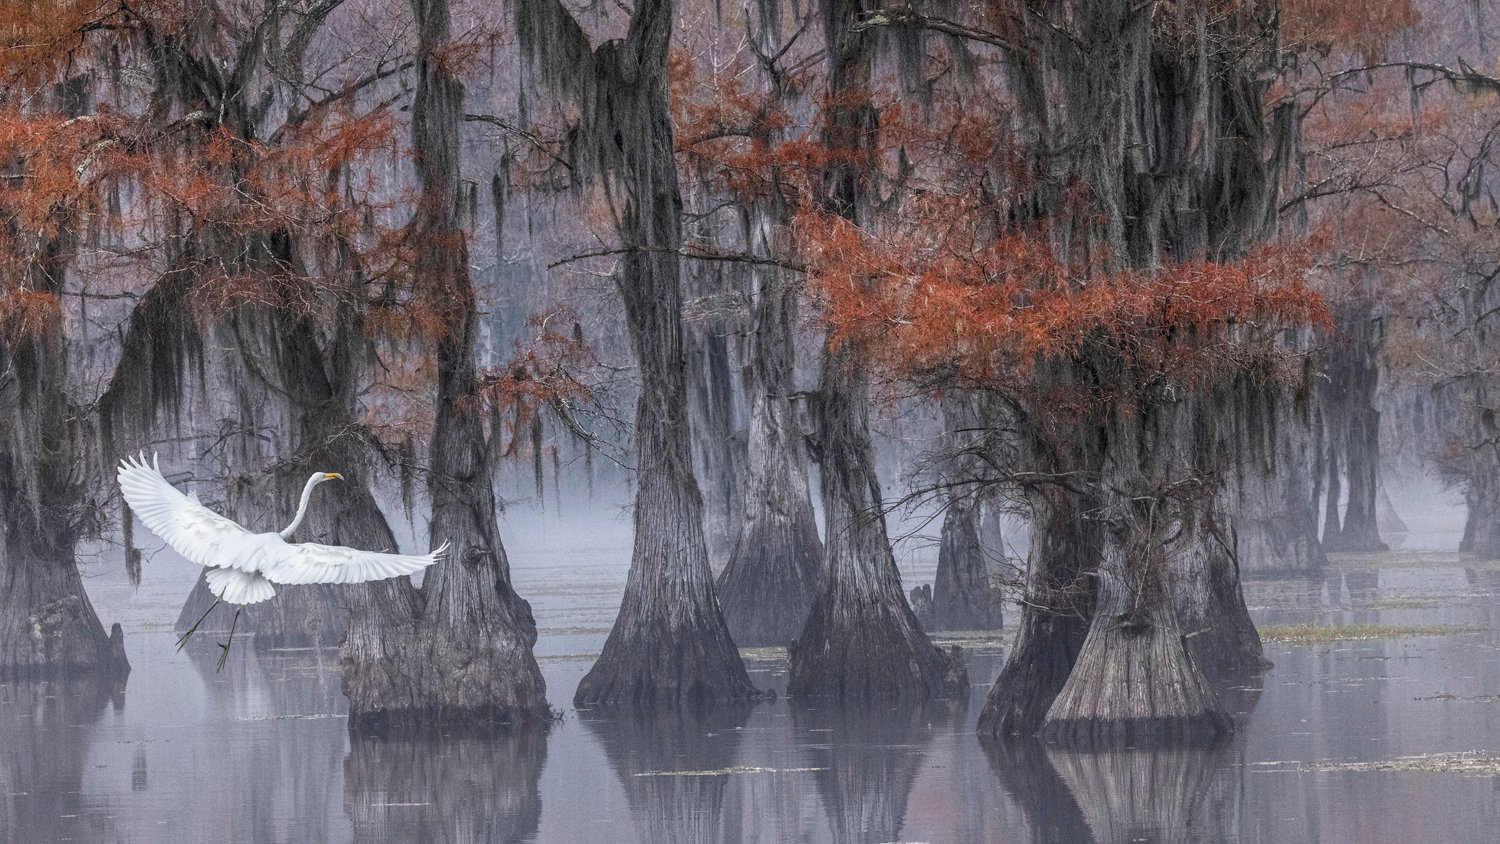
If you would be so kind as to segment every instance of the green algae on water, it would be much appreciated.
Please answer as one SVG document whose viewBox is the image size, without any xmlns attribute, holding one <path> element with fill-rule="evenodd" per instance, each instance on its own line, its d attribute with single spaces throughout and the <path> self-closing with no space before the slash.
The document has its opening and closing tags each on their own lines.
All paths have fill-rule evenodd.
<svg viewBox="0 0 1500 844">
<path fill-rule="evenodd" d="M 1262 642 L 1288 644 L 1323 644 L 1341 641 L 1396 639 L 1445 636 L 1476 632 L 1476 628 L 1452 626 L 1340 625 L 1303 624 L 1290 626 L 1266 627 L 1259 631 Z"/>
</svg>

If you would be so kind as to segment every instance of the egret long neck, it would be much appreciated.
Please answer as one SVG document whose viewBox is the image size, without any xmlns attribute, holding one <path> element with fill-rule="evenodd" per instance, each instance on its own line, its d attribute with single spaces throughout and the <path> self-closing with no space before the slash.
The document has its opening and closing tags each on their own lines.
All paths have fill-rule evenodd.
<svg viewBox="0 0 1500 844">
<path fill-rule="evenodd" d="M 308 508 L 312 491 L 319 481 L 318 476 L 314 475 L 307 482 L 302 493 L 297 511 L 291 523 L 279 534 L 283 540 L 290 541 L 295 531 L 301 524 Z"/>
</svg>

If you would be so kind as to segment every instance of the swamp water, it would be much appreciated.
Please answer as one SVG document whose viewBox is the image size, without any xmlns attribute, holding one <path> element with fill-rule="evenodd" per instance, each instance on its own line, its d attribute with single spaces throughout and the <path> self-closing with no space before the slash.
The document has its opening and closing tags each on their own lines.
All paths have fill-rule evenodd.
<svg viewBox="0 0 1500 844">
<path fill-rule="evenodd" d="M 853 713 L 777 702 L 697 719 L 602 721 L 565 705 L 604 641 L 623 587 L 629 554 L 628 526 L 617 522 L 538 530 L 539 517 L 509 544 L 517 590 L 532 603 L 540 631 L 537 651 L 552 700 L 567 716 L 546 735 L 418 741 L 353 740 L 346 733 L 336 650 L 255 653 L 248 638 L 216 675 L 215 634 L 178 654 L 171 626 L 198 569 L 164 552 L 148 560 L 141 589 L 130 591 L 117 560 L 101 560 L 86 569 L 89 591 L 105 622 L 122 621 L 133 671 L 122 693 L 74 683 L 0 683 L 0 841 L 259 842 L 668 842 L 672 841 L 957 842 L 1491 842 L 1500 838 L 1500 567 L 1433 550 L 1336 557 L 1320 578 L 1248 581 L 1246 595 L 1274 665 L 1257 688 L 1233 693 L 1242 728 L 1221 747 L 1203 750 L 1070 753 L 1027 742 L 982 746 L 972 730 L 986 692 L 999 670 L 1012 631 L 939 637 L 964 646 L 974 684 L 968 705 Z M 747 651 L 755 683 L 785 689 L 784 653 Z M 915 559 L 905 569 L 908 584 L 931 581 L 931 560 Z"/>
</svg>

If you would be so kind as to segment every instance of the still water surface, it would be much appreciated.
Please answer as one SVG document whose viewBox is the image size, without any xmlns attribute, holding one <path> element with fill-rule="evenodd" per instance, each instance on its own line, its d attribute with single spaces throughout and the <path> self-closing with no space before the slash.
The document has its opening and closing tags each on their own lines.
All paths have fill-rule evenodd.
<svg viewBox="0 0 1500 844">
<path fill-rule="evenodd" d="M 1337 766 L 1453 752 L 1500 757 L 1500 568 L 1436 550 L 1337 558 L 1322 577 L 1248 582 L 1251 611 L 1263 629 L 1310 623 L 1429 627 L 1424 635 L 1322 643 L 1267 644 L 1274 665 L 1258 687 L 1234 694 L 1242 729 L 1220 748 L 1193 751 L 1077 753 L 1021 742 L 986 748 L 972 732 L 978 711 L 1006 653 L 1010 632 L 944 638 L 964 645 L 975 684 L 967 706 L 849 712 L 776 702 L 698 719 L 603 721 L 565 706 L 607 634 L 623 588 L 629 553 L 628 529 L 615 520 L 581 529 L 536 519 L 509 543 L 517 590 L 532 602 L 540 631 L 537 649 L 552 700 L 567 716 L 546 735 L 425 741 L 349 740 L 335 651 L 236 651 L 220 674 L 211 642 L 179 655 L 171 627 L 197 569 L 162 552 L 149 562 L 141 589 L 130 591 L 113 560 L 90 567 L 89 590 L 105 622 L 122 621 L 133 672 L 121 694 L 65 683 L 0 684 L 0 841 L 493 842 L 845 841 L 1018 842 L 1491 842 L 1500 838 L 1500 777 L 1449 772 L 1370 770 Z M 747 651 L 757 685 L 785 688 L 784 653 Z M 919 553 L 905 564 L 908 582 L 931 581 L 931 559 Z"/>
</svg>

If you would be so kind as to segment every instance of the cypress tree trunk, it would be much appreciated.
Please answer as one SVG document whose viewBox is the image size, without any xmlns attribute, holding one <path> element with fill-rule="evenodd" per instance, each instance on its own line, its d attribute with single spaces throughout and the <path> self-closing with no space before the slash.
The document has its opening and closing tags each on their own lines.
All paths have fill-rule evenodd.
<svg viewBox="0 0 1500 844">
<path fill-rule="evenodd" d="M 106 633 L 84 589 L 75 559 L 77 539 L 88 514 L 77 464 L 83 451 L 68 400 L 66 354 L 60 305 L 58 314 L 28 331 L 5 325 L 12 333 L 0 338 L 0 493 L 0 675 L 33 676 L 64 673 L 123 678 L 129 673 L 120 625 Z M 57 298 L 62 294 L 63 268 L 59 260 L 60 244 L 51 240 L 29 266 L 28 288 Z"/>
<path fill-rule="evenodd" d="M 1478 409 L 1475 413 L 1477 423 L 1474 427 L 1480 437 L 1481 444 L 1472 450 L 1466 468 L 1466 502 L 1468 510 L 1464 534 L 1460 550 L 1472 554 L 1479 560 L 1500 559 L 1500 425 L 1497 421 L 1496 412 L 1488 404 L 1487 391 L 1481 387 L 1475 393 Z"/>
<path fill-rule="evenodd" d="M 709 304 L 706 313 L 684 325 L 685 343 L 684 356 L 688 387 L 689 427 L 693 435 L 695 475 L 702 480 L 705 508 L 705 536 L 712 568 L 719 572 L 730 558 L 743 516 L 740 480 L 744 473 L 747 456 L 746 440 L 737 432 L 735 391 L 731 365 L 731 336 L 740 332 L 731 319 Z M 688 270 L 688 296 L 710 304 L 731 290 L 726 273 L 704 261 Z"/>
<path fill-rule="evenodd" d="M 1171 581 L 1173 601 L 1185 645 L 1194 665 L 1220 688 L 1249 677 L 1271 665 L 1264 657 L 1262 643 L 1244 602 L 1237 560 L 1237 539 L 1229 518 L 1211 504 L 1187 512 L 1183 522 L 1184 539 L 1192 544 L 1181 555 L 1180 574 Z"/>
<path fill-rule="evenodd" d="M 435 309 L 446 331 L 437 339 L 437 391 L 428 490 L 432 502 L 431 543 L 450 542 L 449 553 L 425 575 L 422 617 L 410 646 L 395 665 L 384 664 L 379 630 L 366 623 L 352 630 L 342 655 L 352 730 L 486 728 L 502 723 L 546 722 L 550 718 L 542 676 L 532 653 L 536 632 L 529 604 L 514 593 L 495 518 L 496 504 L 476 395 L 475 344 L 478 331 L 477 304 L 468 272 L 468 255 L 460 220 L 459 132 L 463 117 L 463 87 L 438 56 L 450 39 L 449 0 L 412 0 L 418 32 L 418 81 L 412 107 L 412 134 L 421 196 L 408 234 L 418 246 L 415 274 L 419 301 Z M 411 602 L 378 591 L 367 594 L 370 609 L 394 611 L 390 623 L 399 638 Z"/>
<path fill-rule="evenodd" d="M 749 415 L 746 462 L 741 491 L 743 513 L 728 562 L 717 581 L 717 592 L 734 641 L 745 647 L 788 645 L 803 629 L 813 598 L 824 551 L 815 521 L 809 489 L 804 415 L 794 404 L 796 355 L 795 346 L 800 284 L 795 275 L 768 264 L 750 269 L 752 310 L 744 382 Z M 773 256 L 777 251 L 771 240 L 790 224 L 786 198 L 779 191 L 746 206 L 742 212 L 744 243 L 753 254 Z M 779 0 L 759 0 L 747 6 L 747 33 L 761 56 L 781 56 L 791 46 L 783 36 L 783 10 Z M 769 73 L 773 97 L 784 103 L 792 96 L 779 72 Z M 760 130 L 767 146 L 785 141 L 784 132 L 768 125 Z"/>
<path fill-rule="evenodd" d="M 956 696 L 966 692 L 969 677 L 959 653 L 945 653 L 931 643 L 906 601 L 885 527 L 881 494 L 869 437 L 865 376 L 841 353 L 826 351 L 819 385 L 816 415 L 823 506 L 826 523 L 825 564 L 806 625 L 789 650 L 789 695 L 802 697 L 827 696 L 852 700 L 918 699 Z"/>
<path fill-rule="evenodd" d="M 886 532 L 869 431 L 867 382 L 850 349 L 835 349 L 824 343 L 814 416 L 826 530 L 824 567 L 806 625 L 789 650 L 789 694 L 858 700 L 944 697 L 962 694 L 969 681 L 959 653 L 946 654 L 930 643 L 907 602 Z M 829 59 L 830 102 L 834 103 L 823 143 L 850 155 L 825 176 L 833 210 L 856 220 L 864 203 L 862 180 L 870 171 L 868 163 L 856 168 L 851 162 L 868 154 L 868 137 L 876 122 L 875 110 L 860 98 L 868 93 L 874 44 L 870 33 L 853 30 L 864 10 L 861 0 L 825 0 L 823 20 Z"/>
<path fill-rule="evenodd" d="M 1031 491 L 1033 519 L 1031 536 L 1030 567 L 1017 640 L 979 715 L 978 730 L 983 737 L 1035 736 L 1059 691 L 1064 686 L 1082 647 L 1093 614 L 1097 579 L 1087 574 L 1097 568 L 1103 542 L 1098 523 L 1080 519 L 1077 502 L 1059 487 L 1043 487 Z"/>
<path fill-rule="evenodd" d="M 1193 467 L 1205 478 L 1228 479 L 1200 500 L 1183 501 L 1179 513 L 1180 535 L 1175 543 L 1181 547 L 1170 583 L 1178 622 L 1195 665 L 1222 687 L 1267 668 L 1260 639 L 1244 603 L 1240 577 L 1241 548 L 1239 524 L 1264 525 L 1266 514 L 1243 510 L 1231 517 L 1230 505 L 1244 501 L 1234 493 L 1245 488 L 1246 475 L 1264 484 L 1279 477 L 1284 482 L 1302 477 L 1298 467 L 1287 466 L 1287 455 L 1272 450 L 1283 438 L 1277 431 L 1282 406 L 1289 404 L 1283 390 L 1272 378 L 1249 374 L 1206 396 L 1183 402 L 1179 412 L 1184 429 L 1173 435 L 1182 455 L 1172 463 Z M 1288 520 L 1311 509 L 1311 498 L 1281 500 L 1278 512 L 1289 512 Z M 1303 531 L 1311 530 L 1308 521 L 1303 521 Z"/>
<path fill-rule="evenodd" d="M 1160 391 L 1119 349 L 1085 340 L 1081 350 L 1051 372 L 1049 386 L 1084 391 L 1094 403 L 1083 421 L 1046 419 L 1038 423 L 1052 448 L 1023 448 L 1023 468 L 1065 476 L 1067 487 L 1046 495 L 1071 500 L 1063 507 L 1052 501 L 1036 515 L 1041 537 L 1052 531 L 1046 520 L 1064 518 L 1063 530 L 1089 537 L 1081 563 L 1071 568 L 1034 553 L 1032 582 L 1094 580 L 1087 635 L 1076 651 L 1074 622 L 1052 623 L 1046 594 L 1023 612 L 1021 637 L 981 717 L 981 730 L 991 734 L 1038 729 L 1051 740 L 1084 743 L 1212 738 L 1230 727 L 1229 719 L 1184 639 L 1183 619 L 1225 626 L 1210 652 L 1239 654 L 1243 662 L 1259 660 L 1232 564 L 1234 543 L 1200 545 L 1215 535 L 1234 536 L 1214 515 L 1219 462 L 1201 460 L 1194 439 L 1206 425 L 1229 465 L 1238 461 L 1240 444 L 1264 434 L 1226 436 L 1235 423 L 1233 409 L 1195 408 L 1203 388 L 1187 382 Z M 1018 103 L 1034 128 L 1032 156 L 1042 176 L 1034 213 L 1069 229 L 1070 248 L 1109 266 L 1150 272 L 1171 261 L 1236 261 L 1271 234 L 1276 217 L 1278 184 L 1296 133 L 1295 116 L 1264 109 L 1263 63 L 1276 61 L 1275 18 L 1265 8 L 1246 6 L 1221 14 L 1200 3 L 1158 7 L 1070 3 L 1020 18 L 1034 51 L 1013 51 Z M 1080 220 L 1054 191 L 1077 180 L 1088 186 L 1090 217 Z M 1066 522 L 1107 519 L 1095 536 Z M 1058 37 L 1058 26 L 1081 37 L 1088 48 Z M 1239 337 L 1226 330 L 1216 341 L 1238 345 Z M 1163 534 L 1165 522 L 1183 529 Z"/>
<path fill-rule="evenodd" d="M 1439 415 L 1440 419 L 1456 417 L 1458 459 L 1452 471 L 1464 484 L 1467 517 L 1459 551 L 1473 554 L 1479 560 L 1500 559 L 1500 417 L 1500 406 L 1494 399 L 1493 378 L 1495 354 L 1494 316 L 1500 313 L 1500 286 L 1496 285 L 1492 276 L 1481 283 L 1474 284 L 1463 301 L 1466 310 L 1470 374 L 1466 378 L 1434 389 L 1435 400 L 1458 408 Z"/>
<path fill-rule="evenodd" d="M 989 630 L 1002 626 L 1002 602 L 1000 592 L 990 584 L 985 551 L 980 535 L 981 507 L 970 488 L 956 487 L 948 496 L 940 537 L 939 552 L 933 592 L 933 630 Z M 980 414 L 976 406 L 977 399 L 950 394 L 943 399 L 943 410 L 949 449 L 959 454 L 954 475 L 945 480 L 960 483 L 979 480 L 969 450 L 975 447 L 973 431 L 980 426 Z"/>
<path fill-rule="evenodd" d="M 623 253 L 617 279 L 640 381 L 636 412 L 637 475 L 632 563 L 620 612 L 597 662 L 580 683 L 574 701 L 577 706 L 664 706 L 742 700 L 756 694 L 715 599 L 703 530 L 703 503 L 693 475 L 684 361 L 679 250 L 682 242 L 681 207 L 668 98 L 667 61 L 674 6 L 670 0 L 649 0 L 636 4 L 625 39 L 606 43 L 593 52 L 572 15 L 555 0 L 517 0 L 516 21 L 529 65 L 556 94 L 573 98 L 582 112 L 576 160 L 579 172 L 604 188 Z"/>
<path fill-rule="evenodd" d="M 940 536 L 938 560 L 933 592 L 934 631 L 998 630 L 1002 625 L 1002 605 L 998 591 L 991 586 L 987 569 L 985 550 L 981 544 L 979 532 L 980 508 L 971 501 L 951 502 L 946 510 Z"/>
<path fill-rule="evenodd" d="M 1368 297 L 1362 295 L 1340 315 L 1339 324 L 1347 343 L 1334 341 L 1326 354 L 1327 383 L 1322 390 L 1329 433 L 1329 484 L 1323 545 L 1327 551 L 1380 551 L 1388 548 L 1379 535 L 1376 504 L 1379 491 L 1379 414 L 1377 400 L 1379 370 L 1380 322 Z M 1348 497 L 1341 520 L 1338 514 L 1341 491 L 1338 474 L 1340 456 L 1348 486 Z"/>
<path fill-rule="evenodd" d="M 750 340 L 750 422 L 747 463 L 743 488 L 744 514 L 729 562 L 719 577 L 717 590 L 724 616 L 736 643 L 743 647 L 787 646 L 801 632 L 811 606 L 823 553 L 810 500 L 805 442 L 790 396 L 794 391 L 794 334 L 798 292 L 779 271 L 770 270 L 756 274 L 760 285 L 755 306 L 755 329 Z"/>
<path fill-rule="evenodd" d="M 1241 573 L 1306 575 L 1318 572 L 1327 561 L 1318 532 L 1317 504 L 1321 494 L 1321 465 L 1315 433 L 1314 369 L 1310 360 L 1305 364 L 1302 384 L 1289 396 L 1276 386 L 1266 389 L 1245 381 L 1234 395 L 1237 405 L 1224 414 L 1241 441 L 1237 461 L 1230 471 L 1223 499 L 1225 512 L 1231 515 L 1237 541 L 1235 559 Z"/>
<path fill-rule="evenodd" d="M 1214 555 L 1203 555 L 1204 543 L 1194 523 L 1198 509 L 1191 492 L 1177 493 L 1160 485 L 1179 462 L 1177 445 L 1188 441 L 1180 424 L 1193 408 L 1170 404 L 1138 408 L 1128 419 L 1117 415 L 1109 435 L 1114 462 L 1098 486 L 1111 494 L 1104 506 L 1089 515 L 1104 522 L 1096 598 L 1089 630 L 1068 678 L 1047 712 L 1040 734 L 1048 740 L 1080 746 L 1212 740 L 1233 728 L 1232 722 L 1186 645 L 1177 601 L 1184 593 L 1211 604 L 1215 570 Z"/>
<path fill-rule="evenodd" d="M 1165 573 L 1149 565 L 1144 572 L 1124 559 L 1133 550 L 1116 542 L 1108 542 L 1099 571 L 1098 601 L 1089 631 L 1070 674 L 1044 719 L 1041 734 L 1046 740 L 1080 746 L 1212 741 L 1232 729 L 1232 722 L 1211 686 L 1193 663 L 1183 640 Z"/>
</svg>

